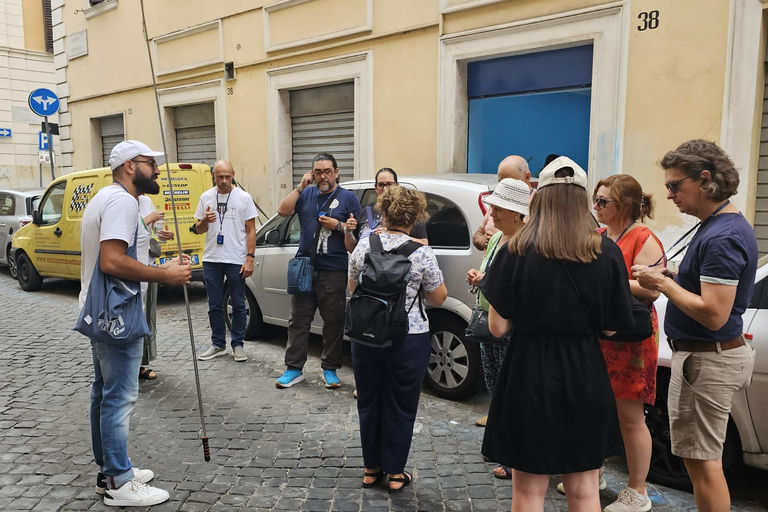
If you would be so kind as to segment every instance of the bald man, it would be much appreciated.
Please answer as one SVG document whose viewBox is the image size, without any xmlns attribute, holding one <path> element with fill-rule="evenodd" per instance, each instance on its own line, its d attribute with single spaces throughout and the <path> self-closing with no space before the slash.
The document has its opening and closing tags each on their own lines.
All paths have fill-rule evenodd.
<svg viewBox="0 0 768 512">
<path fill-rule="evenodd" d="M 519 155 L 512 155 L 503 159 L 498 166 L 497 171 L 497 177 L 498 181 L 507 178 L 517 179 L 523 181 L 531 188 L 530 182 L 531 175 L 527 161 Z M 492 235 L 498 231 L 493 225 L 493 221 L 490 216 L 490 211 L 488 211 L 478 229 L 473 236 L 473 243 L 476 248 L 482 251 L 485 250 Z"/>
</svg>

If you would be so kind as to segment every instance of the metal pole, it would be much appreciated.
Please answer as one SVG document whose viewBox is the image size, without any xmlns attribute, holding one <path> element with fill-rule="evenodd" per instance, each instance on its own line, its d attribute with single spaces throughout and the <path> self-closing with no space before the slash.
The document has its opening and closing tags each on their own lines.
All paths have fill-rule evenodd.
<svg viewBox="0 0 768 512">
<path fill-rule="evenodd" d="M 170 169 L 168 163 L 168 155 L 164 130 L 162 115 L 152 57 L 146 25 L 146 21 L 144 7 L 144 1 L 140 0 L 143 28 L 149 59 L 157 110 L 159 124 L 165 160 L 165 165 L 172 208 L 175 231 L 178 246 L 179 256 L 181 258 L 182 248 L 177 217 L 177 213 Z M 205 461 L 210 461 L 210 453 L 205 423 L 201 390 L 194 338 L 193 328 L 191 318 L 187 286 L 183 286 L 189 332 L 193 365 L 195 378 L 202 437 L 202 443 Z"/>
<path fill-rule="evenodd" d="M 42 164 L 39 160 L 39 176 L 40 188 L 43 188 L 43 184 L 42 169 Z"/>
<path fill-rule="evenodd" d="M 45 116 L 44 119 L 49 150 L 50 164 L 51 168 L 52 180 L 55 180 L 54 162 L 53 151 L 53 144 L 50 130 L 50 126 L 48 120 L 48 116 Z"/>
</svg>

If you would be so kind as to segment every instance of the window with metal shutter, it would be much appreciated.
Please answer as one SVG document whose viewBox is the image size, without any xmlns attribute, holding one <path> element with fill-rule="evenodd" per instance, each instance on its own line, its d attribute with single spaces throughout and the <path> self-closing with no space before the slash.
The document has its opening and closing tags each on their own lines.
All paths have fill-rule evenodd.
<svg viewBox="0 0 768 512">
<path fill-rule="evenodd" d="M 47 52 L 52 53 L 53 51 L 52 19 L 51 0 L 42 0 L 43 17 L 44 27 L 44 33 L 46 49 Z"/>
<path fill-rule="evenodd" d="M 318 154 L 324 152 L 332 154 L 336 160 L 340 171 L 339 178 L 342 182 L 354 179 L 355 175 L 354 146 L 354 83 L 347 83 L 336 85 L 294 91 L 290 93 L 292 132 L 292 140 L 293 182 L 296 187 L 301 181 L 303 174 L 311 170 L 314 157 Z"/>
<path fill-rule="evenodd" d="M 756 193 L 754 227 L 757 239 L 760 257 L 768 254 L 768 93 L 764 94 L 760 144 L 760 152 Z M 768 86 L 768 63 L 766 63 L 766 83 Z"/>
<path fill-rule="evenodd" d="M 194 163 L 204 163 L 212 167 L 217 159 L 214 106 L 212 102 L 203 104 L 193 105 L 173 108 L 174 122 L 176 135 L 177 155 L 177 162 Z"/>
<path fill-rule="evenodd" d="M 116 145 L 124 140 L 124 127 L 122 114 L 99 119 L 100 132 L 102 149 L 102 166 L 109 166 L 109 160 L 112 150 Z"/>
</svg>

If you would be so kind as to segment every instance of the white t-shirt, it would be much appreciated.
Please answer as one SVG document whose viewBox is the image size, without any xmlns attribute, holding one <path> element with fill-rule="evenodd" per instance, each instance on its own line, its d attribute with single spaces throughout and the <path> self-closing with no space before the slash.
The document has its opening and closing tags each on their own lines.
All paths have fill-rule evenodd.
<svg viewBox="0 0 768 512">
<path fill-rule="evenodd" d="M 152 259 L 149 256 L 149 240 L 153 234 L 154 224 L 147 225 L 142 220 L 156 209 L 151 199 L 142 194 L 139 198 L 139 219 L 138 246 L 143 248 L 146 244 L 147 250 L 142 253 L 137 253 L 137 260 L 145 265 L 149 265 Z M 149 286 L 147 282 L 141 282 L 142 297 L 146 292 Z"/>
<path fill-rule="evenodd" d="M 129 246 L 133 244 L 134 236 L 140 224 L 137 200 L 119 185 L 109 185 L 98 191 L 88 204 L 83 215 L 81 225 L 81 291 L 79 297 L 80 309 L 84 305 L 88 289 L 100 250 L 100 242 L 107 240 L 121 240 L 126 242 Z M 149 233 L 142 227 L 139 231 L 137 237 L 137 256 L 144 255 L 148 260 Z M 141 231 L 146 231 L 143 237 Z"/>
<path fill-rule="evenodd" d="M 245 262 L 247 254 L 246 221 L 257 218 L 258 214 L 251 196 L 240 188 L 233 188 L 230 194 L 218 194 L 218 189 L 215 187 L 202 194 L 194 217 L 198 220 L 203 220 L 207 207 L 217 213 L 217 221 L 209 224 L 206 234 L 203 262 L 210 262 L 236 264 L 241 265 Z M 223 235 L 223 244 L 217 244 L 219 234 Z"/>
</svg>

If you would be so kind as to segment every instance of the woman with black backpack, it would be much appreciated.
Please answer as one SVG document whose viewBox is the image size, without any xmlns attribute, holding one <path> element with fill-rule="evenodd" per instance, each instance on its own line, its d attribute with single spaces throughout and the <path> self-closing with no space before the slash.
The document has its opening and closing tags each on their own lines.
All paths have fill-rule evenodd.
<svg viewBox="0 0 768 512">
<path fill-rule="evenodd" d="M 399 493 L 412 482 L 412 475 L 404 471 L 411 442 L 422 382 L 426 372 L 430 351 L 429 323 L 423 309 L 422 298 L 431 305 L 440 306 L 448 295 L 433 249 L 422 245 L 406 256 L 411 263 L 410 276 L 405 289 L 405 300 L 408 322 L 407 334 L 402 339 L 393 339 L 382 345 L 353 341 L 351 351 L 358 396 L 357 400 L 364 465 L 363 487 L 373 487 L 389 474 L 389 493 Z M 385 253 L 393 253 L 413 239 L 409 235 L 413 226 L 427 218 L 425 197 L 422 193 L 394 185 L 378 196 L 376 208 L 386 228 L 385 232 L 361 240 L 350 257 L 348 275 L 350 291 L 355 291 L 371 250 L 371 239 L 376 238 Z"/>
</svg>

